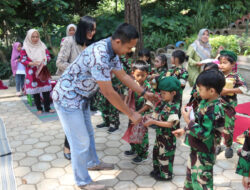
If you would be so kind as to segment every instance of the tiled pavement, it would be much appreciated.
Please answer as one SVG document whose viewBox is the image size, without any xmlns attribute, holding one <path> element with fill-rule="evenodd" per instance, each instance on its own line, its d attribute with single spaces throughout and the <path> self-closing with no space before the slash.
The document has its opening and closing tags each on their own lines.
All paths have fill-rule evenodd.
<svg viewBox="0 0 250 190">
<path fill-rule="evenodd" d="M 20 98 L 13 97 L 11 98 L 0 98 L 0 117 L 4 120 L 9 140 L 13 153 L 13 166 L 17 182 L 18 190 L 68 190 L 75 189 L 71 165 L 69 161 L 64 158 L 62 153 L 64 138 L 64 134 L 59 121 L 56 121 L 43 123 L 26 108 Z M 171 182 L 158 182 L 149 177 L 149 173 L 152 169 L 152 151 L 155 135 L 154 130 L 150 129 L 149 133 L 150 143 L 150 151 L 149 160 L 142 165 L 135 165 L 131 163 L 131 159 L 124 156 L 123 152 L 129 149 L 128 144 L 120 139 L 127 127 L 127 117 L 121 114 L 121 129 L 114 134 L 108 134 L 105 129 L 96 129 L 94 126 L 95 134 L 96 147 L 99 157 L 102 161 L 115 164 L 115 169 L 111 171 L 91 171 L 90 174 L 93 180 L 104 183 L 112 189 L 119 190 L 148 190 L 152 189 L 157 190 L 167 190 L 182 189 L 185 177 L 186 163 L 189 152 L 189 148 L 183 145 L 182 140 L 178 140 L 177 150 L 175 155 L 174 170 L 175 176 Z M 214 182 L 216 190 L 243 189 L 241 183 L 241 177 L 235 173 L 235 168 L 238 158 L 236 153 L 232 159 L 225 159 L 223 152 L 217 158 L 216 164 L 214 167 Z M 101 122 L 101 116 L 92 116 L 93 126 Z M 239 95 L 240 103 L 250 101 L 250 96 Z M 190 88 L 187 88 L 184 93 L 184 101 L 187 101 Z"/>
</svg>

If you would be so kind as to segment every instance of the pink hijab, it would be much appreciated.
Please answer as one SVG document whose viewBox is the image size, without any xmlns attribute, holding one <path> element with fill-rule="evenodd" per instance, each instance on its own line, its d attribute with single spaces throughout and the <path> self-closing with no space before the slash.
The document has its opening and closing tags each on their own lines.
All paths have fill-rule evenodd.
<svg viewBox="0 0 250 190">
<path fill-rule="evenodd" d="M 13 76 L 15 76 L 18 64 L 18 60 L 16 59 L 20 56 L 20 52 L 18 50 L 18 46 L 22 44 L 19 42 L 15 42 L 13 45 L 12 53 L 11 58 L 11 65 Z"/>
</svg>

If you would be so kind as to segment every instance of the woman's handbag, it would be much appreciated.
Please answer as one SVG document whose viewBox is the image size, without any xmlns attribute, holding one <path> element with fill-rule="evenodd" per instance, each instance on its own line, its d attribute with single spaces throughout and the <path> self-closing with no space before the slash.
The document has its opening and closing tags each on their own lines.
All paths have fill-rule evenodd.
<svg viewBox="0 0 250 190">
<path fill-rule="evenodd" d="M 36 74 L 36 78 L 42 81 L 45 81 L 51 78 L 51 75 L 46 65 L 42 63 L 38 66 L 35 76 Z"/>
</svg>

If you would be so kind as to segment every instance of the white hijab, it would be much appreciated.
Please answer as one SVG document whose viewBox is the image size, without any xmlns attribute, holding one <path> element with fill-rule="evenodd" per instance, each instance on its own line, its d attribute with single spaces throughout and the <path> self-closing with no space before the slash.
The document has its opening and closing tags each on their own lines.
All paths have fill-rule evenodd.
<svg viewBox="0 0 250 190">
<path fill-rule="evenodd" d="M 206 41 L 206 43 L 201 40 L 202 37 L 206 30 L 208 32 L 210 31 L 207 29 L 201 29 L 199 32 L 197 40 L 194 41 L 191 45 L 194 49 L 198 55 L 201 59 L 202 60 L 208 59 L 211 58 L 211 54 L 212 48 L 208 41 L 207 43 Z"/>
<path fill-rule="evenodd" d="M 47 48 L 45 44 L 40 40 L 40 36 L 39 32 L 35 29 L 31 29 L 28 31 L 23 44 L 23 48 L 24 48 L 29 58 L 33 61 L 43 61 L 44 59 L 47 60 L 46 54 L 46 50 Z M 34 32 L 37 32 L 39 36 L 39 39 L 37 43 L 36 44 L 32 43 L 31 37 Z"/>
<path fill-rule="evenodd" d="M 66 32 L 66 36 L 69 36 L 69 32 L 70 28 L 74 28 L 76 32 L 76 30 L 77 28 L 75 24 L 69 24 L 67 27 Z"/>
</svg>

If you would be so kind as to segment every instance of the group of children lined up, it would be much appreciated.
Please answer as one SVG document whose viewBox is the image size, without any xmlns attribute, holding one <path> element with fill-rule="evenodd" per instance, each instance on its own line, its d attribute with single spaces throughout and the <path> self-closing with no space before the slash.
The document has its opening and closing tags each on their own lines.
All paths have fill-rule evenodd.
<svg viewBox="0 0 250 190">
<path fill-rule="evenodd" d="M 164 54 L 158 55 L 155 59 L 153 67 L 150 58 L 150 52 L 146 50 L 139 51 L 139 59 L 133 64 L 124 58 L 123 61 L 125 71 L 129 73 L 134 79 L 138 85 L 152 92 L 159 94 L 160 100 L 156 105 L 133 92 L 124 90 L 119 82 L 114 78 L 112 82 L 115 89 L 125 96 L 125 101 L 130 108 L 145 116 L 146 120 L 144 124 L 145 127 L 153 127 L 156 131 L 156 138 L 153 150 L 153 170 L 149 175 L 158 180 L 165 181 L 173 179 L 173 165 L 176 147 L 176 138 L 186 134 L 185 143 L 190 147 L 191 151 L 187 166 L 186 178 L 184 188 L 187 189 L 213 189 L 213 166 L 215 163 L 216 155 L 225 150 L 225 157 L 230 159 L 233 155 L 233 149 L 232 149 L 235 114 L 234 108 L 237 104 L 237 94 L 244 93 L 247 91 L 246 84 L 243 78 L 236 72 L 233 69 L 237 60 L 237 55 L 233 52 L 225 50 L 220 51 L 219 64 L 211 63 L 205 64 L 204 71 L 200 73 L 193 88 L 188 106 L 182 106 L 182 96 L 188 77 L 188 73 L 183 64 L 188 58 L 182 50 L 177 50 L 172 53 L 171 61 L 172 67 L 168 69 L 167 58 Z M 106 98 L 102 97 L 103 100 L 98 102 L 102 105 L 102 114 L 104 122 L 96 127 L 104 127 L 112 124 L 115 126 L 109 128 L 109 132 L 113 132 L 119 128 L 119 112 L 110 104 L 106 100 L 105 104 L 101 103 Z M 137 156 L 131 160 L 134 164 L 139 164 L 147 160 L 149 144 L 148 132 L 147 130 L 141 144 L 130 144 L 132 149 L 125 151 L 125 155 L 130 156 Z M 237 173 L 248 177 L 250 168 L 248 157 L 241 156 L 237 169 Z M 187 125 L 183 128 L 180 128 L 180 117 L 183 117 Z M 249 132 L 246 132 L 247 136 L 249 137 Z M 128 126 L 131 127 L 131 121 Z M 221 141 L 223 136 L 224 142 Z"/>
</svg>

